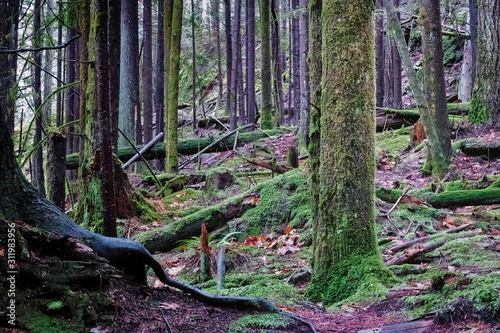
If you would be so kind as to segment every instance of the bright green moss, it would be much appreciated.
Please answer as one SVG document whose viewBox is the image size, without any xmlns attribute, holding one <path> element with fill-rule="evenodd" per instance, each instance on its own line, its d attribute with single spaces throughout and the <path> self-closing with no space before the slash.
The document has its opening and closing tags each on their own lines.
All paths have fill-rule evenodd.
<svg viewBox="0 0 500 333">
<path fill-rule="evenodd" d="M 282 328 L 286 328 L 291 322 L 290 317 L 280 314 L 261 314 L 257 315 L 248 315 L 241 318 L 231 323 L 228 330 L 229 333 L 238 333 L 253 332 L 257 329 L 266 331 L 276 329 Z"/>
</svg>

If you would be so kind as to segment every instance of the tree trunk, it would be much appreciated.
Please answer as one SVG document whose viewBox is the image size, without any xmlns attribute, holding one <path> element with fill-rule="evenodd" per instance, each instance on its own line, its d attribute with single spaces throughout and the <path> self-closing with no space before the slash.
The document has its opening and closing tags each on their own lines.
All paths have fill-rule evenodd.
<svg viewBox="0 0 500 333">
<path fill-rule="evenodd" d="M 142 68 L 143 92 L 143 113 L 144 117 L 143 119 L 144 123 L 143 128 L 144 142 L 147 143 L 151 141 L 153 137 L 153 64 L 152 41 L 152 4 L 151 0 L 143 0 L 143 64 Z"/>
<path fill-rule="evenodd" d="M 272 111 L 272 106 L 271 65 L 270 33 L 270 0 L 261 0 L 261 40 L 262 44 L 261 49 L 261 70 L 262 92 L 261 117 L 261 129 L 269 129 L 273 128 Z"/>
<path fill-rule="evenodd" d="M 222 102 L 223 88 L 222 65 L 222 56 L 220 36 L 220 4 L 219 0 L 212 0 L 211 4 L 212 6 L 213 22 L 213 26 L 214 32 L 216 36 L 217 57 L 218 77 L 218 89 L 219 87 L 217 103 L 216 105 L 218 110 Z"/>
<path fill-rule="evenodd" d="M 446 90 L 443 61 L 444 54 L 442 46 L 440 4 L 439 0 L 420 0 L 420 17 L 422 28 L 423 69 L 424 73 L 424 90 L 430 113 L 434 121 L 443 153 L 445 154 L 445 164 L 439 166 L 433 161 L 433 168 L 447 170 L 451 154 L 451 143 L 447 107 Z"/>
<path fill-rule="evenodd" d="M 109 87 L 109 63 L 108 40 L 108 4 L 107 0 L 95 0 L 95 15 L 90 22 L 96 22 L 96 56 L 95 65 L 97 105 L 98 133 L 98 146 L 100 165 L 100 170 L 99 175 L 101 183 L 102 202 L 103 236 L 117 237 L 116 218 L 115 191 L 115 183 L 113 157 L 111 116 Z"/>
<path fill-rule="evenodd" d="M 401 59 L 397 47 L 393 41 L 391 49 L 392 65 L 394 81 L 393 82 L 393 89 L 394 93 L 393 106 L 395 108 L 402 108 L 402 86 Z M 394 6 L 399 9 L 400 0 L 394 0 Z M 398 16 L 399 18 L 399 11 Z"/>
<path fill-rule="evenodd" d="M 309 75 L 309 68 L 307 63 L 308 47 L 308 37 L 309 23 L 307 10 L 300 15 L 300 93 L 301 91 L 300 100 L 300 120 L 301 142 L 307 147 L 309 140 L 310 106 L 309 104 L 310 100 Z M 307 8 L 307 0 L 300 0 L 300 8 Z"/>
<path fill-rule="evenodd" d="M 243 46 L 241 32 L 241 28 L 239 28 L 237 43 L 239 52 L 238 53 L 237 65 L 238 69 L 238 75 L 239 79 L 237 80 L 238 100 L 238 124 L 241 126 L 248 124 L 247 117 L 245 109 L 245 99 L 243 73 Z M 242 3 L 240 3 L 240 26 L 244 24 L 242 22 L 241 7 Z M 242 2 L 244 1 L 242 0 L 239 1 Z"/>
<path fill-rule="evenodd" d="M 59 133 L 53 132 L 49 134 L 47 145 L 47 162 L 46 166 L 47 174 L 47 198 L 63 211 L 65 208 L 65 182 L 66 160 L 66 137 Z"/>
<path fill-rule="evenodd" d="M 165 121 L 165 133 L 167 133 L 168 119 L 168 114 L 169 106 L 168 108 L 169 94 L 169 86 L 170 64 L 170 58 L 172 30 L 173 0 L 165 0 L 164 13 L 164 41 L 165 45 L 164 64 L 164 88 L 165 93 L 164 95 L 165 113 L 164 117 Z"/>
<path fill-rule="evenodd" d="M 124 134 L 132 141 L 136 141 L 136 110 L 139 111 L 139 52 L 138 29 L 138 2 L 134 0 L 122 0 L 121 5 L 121 40 L 120 63 L 120 80 L 119 111 L 119 127 Z M 123 136 L 119 136 L 118 145 L 123 146 L 128 145 L 127 141 Z"/>
<path fill-rule="evenodd" d="M 195 11 L 194 0 L 191 0 L 191 17 L 192 39 L 192 110 L 193 114 L 192 117 L 192 122 L 193 130 L 196 130 L 196 123 L 197 125 L 196 118 L 196 53 L 195 30 Z"/>
<path fill-rule="evenodd" d="M 472 72 L 472 87 L 474 87 L 476 78 L 477 58 L 477 50 L 478 28 L 478 13 L 477 0 L 469 0 L 469 15 L 470 37 L 471 50 Z"/>
<path fill-rule="evenodd" d="M 164 33 L 164 0 L 158 0 L 158 29 L 156 45 L 157 50 L 155 70 L 154 97 L 155 123 L 155 136 L 162 132 L 163 132 L 165 124 L 164 117 L 165 113 L 164 112 L 165 105 L 164 100 L 165 95 L 164 91 L 165 83 L 165 77 L 164 72 L 165 68 L 164 63 L 165 52 Z M 164 167 L 160 161 L 158 167 L 161 171 Z"/>
<path fill-rule="evenodd" d="M 63 124 L 63 103 L 62 105 L 63 92 L 59 92 L 56 97 L 56 126 L 58 127 Z M 57 52 L 57 68 L 56 72 L 57 80 L 57 90 L 59 91 L 62 85 L 63 78 L 62 75 L 62 67 L 63 49 L 59 49 Z M 62 34 L 63 22 L 59 20 L 58 27 L 58 35 L 57 44 L 61 45 L 63 41 L 62 38 Z M 58 6 L 58 16 L 63 15 L 63 4 L 60 3 Z M 66 154 L 66 152 L 63 153 Z"/>
<path fill-rule="evenodd" d="M 231 117 L 231 92 L 232 72 L 231 74 L 232 68 L 232 50 L 231 29 L 232 25 L 231 24 L 231 4 L 230 0 L 224 0 L 225 18 L 225 25 L 226 47 L 226 79 L 227 87 L 226 92 L 227 90 L 226 99 L 226 112 L 227 116 Z"/>
<path fill-rule="evenodd" d="M 116 152 L 118 148 L 118 138 L 119 134 L 118 130 L 119 114 L 120 77 L 120 73 L 121 27 L 121 0 L 114 0 L 109 2 L 109 29 L 108 33 L 109 47 L 109 87 L 110 101 L 111 123 L 111 132 L 113 148 L 113 151 Z"/>
<path fill-rule="evenodd" d="M 497 121 L 500 117 L 500 77 L 496 74 L 500 72 L 500 22 L 500 0 L 478 0 L 478 34 L 477 49 L 476 78 L 475 87 L 471 103 L 471 109 L 469 115 L 469 121 L 473 123 L 479 123 L 488 120 Z"/>
<path fill-rule="evenodd" d="M 310 118 L 309 144 L 308 146 L 310 165 L 310 186 L 309 191 L 312 215 L 313 245 L 314 248 L 317 237 L 316 233 L 319 227 L 319 179 L 320 157 L 320 137 L 321 133 L 320 126 L 321 112 L 320 108 L 321 104 L 321 93 L 322 61 L 321 53 L 322 45 L 322 29 L 321 22 L 322 0 L 309 0 L 308 6 L 309 18 L 309 51 L 308 58 L 310 74 L 311 113 Z"/>
<path fill-rule="evenodd" d="M 169 172 L 176 172 L 178 163 L 177 140 L 178 142 L 177 123 L 178 114 L 177 112 L 179 88 L 180 59 L 181 45 L 182 20 L 183 4 L 182 0 L 174 0 L 173 6 L 172 17 L 171 41 L 170 48 L 170 58 L 168 92 L 168 104 L 165 141 L 167 149 L 166 162 L 166 170 Z"/>
<path fill-rule="evenodd" d="M 77 110 L 75 110 L 75 101 L 76 97 L 73 89 L 69 89 L 66 93 L 65 106 L 66 113 L 65 122 L 69 123 L 78 119 L 76 116 L 80 112 Z M 66 56 L 69 61 L 66 64 L 66 83 L 69 84 L 75 82 L 75 65 L 74 61 L 76 58 L 75 50 L 71 45 L 67 48 L 67 52 Z M 75 142 L 78 138 L 74 135 L 69 135 L 67 141 L 67 154 L 75 153 L 77 151 L 75 148 Z M 67 28 L 67 40 L 74 38 L 76 34 L 73 29 Z M 75 173 L 71 172 L 69 174 L 69 179 L 73 181 L 76 180 L 77 176 Z M 75 125 L 70 125 L 67 130 L 71 133 L 75 133 Z"/>
<path fill-rule="evenodd" d="M 383 4 L 383 0 L 377 0 L 376 3 L 375 21 L 376 35 L 375 48 L 376 66 L 376 107 L 384 107 L 384 95 L 385 91 L 384 86 L 385 62 L 385 53 L 384 42 L 385 38 L 384 27 L 384 16 L 382 12 Z"/>
<path fill-rule="evenodd" d="M 276 109 L 274 122 L 274 126 L 277 127 L 283 122 L 284 105 L 283 86 L 282 80 L 283 72 L 283 65 L 284 53 L 282 52 L 281 41 L 281 36 L 279 16 L 279 0 L 271 0 L 271 11 L 273 23 L 272 37 L 273 43 L 273 58 L 274 66 L 275 100 L 275 109 Z"/>
<path fill-rule="evenodd" d="M 299 124 L 301 112 L 300 104 L 301 94 L 301 85 L 300 81 L 301 77 L 300 70 L 300 46 L 301 44 L 300 39 L 299 18 L 294 16 L 292 18 L 292 42 L 291 47 L 292 49 L 293 67 L 293 122 L 296 126 Z M 297 11 L 299 8 L 299 0 L 292 0 L 292 10 Z"/>
<path fill-rule="evenodd" d="M 231 63 L 232 65 L 231 70 L 230 93 L 228 101 L 229 105 L 230 130 L 235 130 L 237 127 L 237 110 L 238 80 L 241 79 L 238 75 L 238 60 L 240 56 L 241 51 L 238 44 L 240 32 L 240 24 L 241 4 L 241 0 L 235 0 L 234 5 L 234 22 L 232 28 L 232 58 Z"/>
<path fill-rule="evenodd" d="M 35 62 L 34 69 L 34 95 L 35 123 L 34 148 L 41 142 L 42 138 L 43 125 L 41 105 L 41 80 L 42 52 L 38 52 L 34 51 L 34 58 Z M 43 163 L 43 150 L 41 144 L 35 151 L 33 155 L 33 177 L 32 181 L 35 187 L 39 190 L 41 194 L 45 196 L 45 185 Z M 41 12 L 41 4 L 40 0 L 35 0 L 34 31 L 35 31 L 33 44 L 34 48 L 42 46 L 41 42 L 42 40 L 42 32 L 40 28 Z"/>
<path fill-rule="evenodd" d="M 255 0 L 246 0 L 246 29 L 247 43 L 246 48 L 247 52 L 246 67 L 246 102 L 247 102 L 246 106 L 248 119 L 248 123 L 255 123 L 256 119 L 256 112 L 255 77 Z"/>
<path fill-rule="evenodd" d="M 319 183 L 314 186 L 319 190 L 318 223 L 314 225 L 313 255 L 314 269 L 308 293 L 311 299 L 328 304 L 344 299 L 354 294 L 359 287 L 363 287 L 364 297 L 378 295 L 383 284 L 391 283 L 391 273 L 387 271 L 378 250 L 374 228 L 375 218 L 374 210 L 375 144 L 375 65 L 374 60 L 375 38 L 373 20 L 374 1 L 323 1 L 321 22 L 323 41 L 329 41 L 322 44 L 322 69 L 321 136 Z"/>
</svg>

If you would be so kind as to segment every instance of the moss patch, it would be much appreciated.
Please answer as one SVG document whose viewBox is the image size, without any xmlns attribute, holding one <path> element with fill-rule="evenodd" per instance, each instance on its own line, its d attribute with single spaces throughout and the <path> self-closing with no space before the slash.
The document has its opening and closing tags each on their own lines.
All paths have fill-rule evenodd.
<svg viewBox="0 0 500 333">
<path fill-rule="evenodd" d="M 229 333 L 242 333 L 256 330 L 257 329 L 264 330 L 266 331 L 281 328 L 285 328 L 291 323 L 291 319 L 289 317 L 279 314 L 263 314 L 259 315 L 248 315 L 241 318 L 236 321 L 232 322 L 228 330 Z"/>
</svg>

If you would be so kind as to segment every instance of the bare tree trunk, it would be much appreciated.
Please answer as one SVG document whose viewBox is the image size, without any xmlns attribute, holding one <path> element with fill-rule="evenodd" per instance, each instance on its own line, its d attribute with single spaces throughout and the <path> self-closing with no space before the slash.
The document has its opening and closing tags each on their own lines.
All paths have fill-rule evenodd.
<svg viewBox="0 0 500 333">
<path fill-rule="evenodd" d="M 63 123 L 63 105 L 62 103 L 63 93 L 59 92 L 56 97 L 56 126 L 60 127 Z M 59 49 L 57 52 L 57 68 L 56 70 L 57 82 L 56 84 L 58 92 L 62 85 L 62 67 L 63 49 Z M 57 45 L 62 45 L 62 28 L 63 26 L 62 17 L 59 17 Z M 63 4 L 59 3 L 58 14 L 59 16 L 63 16 Z"/>
<path fill-rule="evenodd" d="M 245 109 L 245 95 L 244 91 L 243 68 L 242 62 L 243 54 L 243 46 L 241 34 L 241 28 L 239 28 L 238 38 L 237 43 L 239 52 L 238 53 L 237 65 L 238 67 L 238 74 L 239 80 L 237 81 L 238 97 L 238 124 L 243 125 L 247 124 L 247 119 Z M 240 12 L 240 21 L 242 16 Z M 241 21 L 239 25 L 242 25 Z M 242 1 L 244 0 L 239 0 Z M 240 11 L 241 12 L 241 7 Z"/>
<path fill-rule="evenodd" d="M 273 27 L 272 31 L 274 72 L 275 93 L 276 99 L 275 107 L 276 109 L 274 123 L 275 127 L 277 127 L 283 122 L 284 106 L 283 86 L 282 77 L 284 71 L 283 68 L 284 54 L 282 50 L 281 43 L 281 37 L 279 15 L 279 0 L 271 0 L 271 12 L 273 23 Z"/>
<path fill-rule="evenodd" d="M 241 51 L 238 46 L 238 43 L 240 31 L 240 26 L 241 0 L 235 0 L 234 7 L 235 5 L 234 19 L 234 23 L 232 29 L 232 57 L 231 80 L 230 93 L 228 102 L 230 106 L 230 111 L 229 115 L 230 119 L 230 129 L 234 131 L 237 127 L 237 91 L 238 85 L 237 85 L 239 77 L 238 76 L 238 60 Z"/>
<path fill-rule="evenodd" d="M 102 196 L 103 210 L 102 214 L 103 220 L 103 236 L 117 237 L 116 222 L 115 188 L 112 139 L 111 132 L 111 121 L 109 85 L 109 67 L 108 36 L 108 4 L 107 0 L 95 0 L 96 17 L 93 19 L 97 22 L 96 41 L 96 68 L 97 108 L 99 147 L 101 188 Z"/>
<path fill-rule="evenodd" d="M 246 85 L 247 107 L 248 123 L 255 123 L 256 113 L 255 111 L 256 107 L 255 84 L 255 0 L 246 0 L 246 29 L 247 43 L 246 48 L 247 52 L 246 65 L 246 78 L 247 76 Z"/>
<path fill-rule="evenodd" d="M 231 99 L 232 91 L 231 93 L 232 71 L 232 57 L 233 59 L 232 51 L 231 28 L 231 4 L 230 0 L 224 0 L 225 16 L 225 24 L 226 46 L 226 80 L 227 84 L 226 105 L 226 110 L 227 116 L 231 116 Z"/>
<path fill-rule="evenodd" d="M 34 147 L 42 141 L 43 122 L 42 117 L 43 116 L 41 108 L 41 78 L 42 52 L 34 52 L 35 65 L 34 72 L 34 107 L 36 112 L 35 119 L 35 126 Z M 32 181 L 34 186 L 38 189 L 43 196 L 45 196 L 45 186 L 43 164 L 43 150 L 41 144 L 36 150 L 33 156 L 33 173 L 34 177 Z M 34 30 L 35 32 L 33 44 L 35 48 L 41 46 L 41 31 L 40 27 L 41 15 L 41 4 L 40 0 L 35 0 Z"/>
<path fill-rule="evenodd" d="M 402 70 L 401 59 L 395 43 L 392 44 L 391 52 L 393 67 L 394 79 L 393 83 L 394 97 L 394 102 L 393 107 L 399 109 L 402 107 L 402 77 L 401 72 Z M 394 0 L 395 7 L 399 9 L 400 0 Z M 399 10 L 398 12 L 398 18 L 399 16 Z"/>
<path fill-rule="evenodd" d="M 152 4 L 151 0 L 143 0 L 143 64 L 142 69 L 143 91 L 143 128 L 144 142 L 147 143 L 153 139 L 153 64 L 152 41 Z"/>
<path fill-rule="evenodd" d="M 477 50 L 478 28 L 478 13 L 477 0 L 469 0 L 469 15 L 470 37 L 471 49 L 472 71 L 472 85 L 474 88 L 476 76 L 477 58 Z"/>
<path fill-rule="evenodd" d="M 110 101 L 111 123 L 111 132 L 113 149 L 116 154 L 118 147 L 118 136 L 119 108 L 120 82 L 120 71 L 121 27 L 121 0 L 114 0 L 109 2 L 109 11 L 110 11 L 108 24 L 109 28 L 108 34 L 109 48 L 109 87 Z"/>
<path fill-rule="evenodd" d="M 300 93 L 301 91 L 300 100 L 300 122 L 301 140 L 304 145 L 307 146 L 309 139 L 310 105 L 309 107 L 310 100 L 309 69 L 307 61 L 308 51 L 308 40 L 309 28 L 308 13 L 304 10 L 300 18 Z M 307 9 L 307 0 L 300 0 L 300 8 Z"/>
<path fill-rule="evenodd" d="M 192 80 L 192 109 L 193 115 L 192 122 L 193 130 L 196 130 L 197 123 L 196 120 L 196 53 L 195 30 L 195 13 L 194 0 L 191 0 L 191 11 L 192 9 L 191 17 L 192 23 L 191 21 L 192 33 L 192 63 L 193 67 Z"/>
<path fill-rule="evenodd" d="M 121 39 L 120 70 L 119 127 L 128 138 L 135 142 L 137 131 L 135 131 L 136 111 L 140 113 L 139 98 L 139 53 L 138 30 L 138 2 L 134 0 L 122 0 L 121 7 Z M 120 146 L 128 145 L 127 140 L 120 135 L 118 141 Z M 138 118 L 140 123 L 140 116 Z"/>
<path fill-rule="evenodd" d="M 299 18 L 294 16 L 292 19 L 292 41 L 293 67 L 293 88 L 294 86 L 293 96 L 294 124 L 299 124 L 300 118 L 300 97 L 301 93 L 300 80 L 300 39 Z M 299 0 L 292 0 L 292 10 L 299 10 Z"/>
<path fill-rule="evenodd" d="M 154 97 L 155 123 L 155 135 L 157 135 L 164 130 L 165 123 L 164 122 L 164 110 L 165 106 L 164 99 L 165 74 L 164 59 L 165 54 L 164 31 L 164 0 L 158 0 L 158 31 L 156 44 L 157 46 L 157 50 L 155 70 Z M 164 166 L 164 162 L 160 161 L 157 164 L 157 168 L 162 170 Z"/>
<path fill-rule="evenodd" d="M 269 129 L 273 127 L 272 114 L 272 90 L 271 79 L 272 75 L 271 68 L 270 21 L 270 0 L 261 0 L 261 25 L 262 23 L 261 31 L 262 35 L 261 39 L 262 43 L 261 50 L 261 63 L 262 61 L 261 70 L 262 92 L 261 123 L 261 129 Z"/>
<path fill-rule="evenodd" d="M 384 30 L 384 16 L 381 10 L 383 7 L 383 0 L 376 0 L 375 21 L 376 36 L 375 43 L 376 77 L 376 103 L 377 107 L 384 107 L 384 91 L 385 93 L 384 85 L 385 63 L 384 53 L 385 55 L 384 44 L 385 37 Z"/>
</svg>

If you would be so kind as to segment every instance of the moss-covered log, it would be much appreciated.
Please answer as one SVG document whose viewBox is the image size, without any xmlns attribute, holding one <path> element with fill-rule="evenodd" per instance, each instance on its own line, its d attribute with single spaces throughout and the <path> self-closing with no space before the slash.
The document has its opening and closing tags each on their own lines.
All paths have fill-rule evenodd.
<svg viewBox="0 0 500 333">
<path fill-rule="evenodd" d="M 201 139 L 184 140 L 178 142 L 178 153 L 184 155 L 192 155 L 198 153 L 198 151 L 210 145 L 216 138 L 199 138 Z M 287 132 L 290 129 L 282 129 L 284 128 L 265 131 L 255 131 L 243 133 L 239 133 L 237 143 L 238 147 L 244 146 L 247 143 L 264 138 Z M 157 144 L 148 151 L 143 154 L 144 158 L 148 160 L 165 158 L 165 143 L 163 142 Z M 235 136 L 233 135 L 224 140 L 219 144 L 207 150 L 207 153 L 210 153 L 220 151 L 224 151 L 233 147 L 235 140 Z M 123 162 L 127 161 L 135 155 L 136 151 L 131 147 L 123 147 L 118 149 L 117 156 Z M 73 169 L 78 168 L 79 162 L 79 156 L 77 152 L 66 156 L 67 169 Z M 136 148 L 140 150 L 144 146 L 140 145 Z"/>
<path fill-rule="evenodd" d="M 413 197 L 415 202 L 419 201 L 427 203 L 433 207 L 438 208 L 461 206 L 492 205 L 491 204 L 500 204 L 500 188 L 485 188 L 487 189 L 469 190 L 446 191 L 439 193 L 425 192 L 420 189 L 414 190 L 409 192 L 408 196 Z M 403 190 L 389 189 L 378 187 L 376 190 L 376 196 L 382 200 L 391 203 L 395 203 L 398 198 L 403 194 Z"/>
<path fill-rule="evenodd" d="M 246 211 L 254 206 L 254 198 L 259 196 L 260 190 L 266 182 L 260 184 L 248 191 L 236 197 L 228 199 L 217 205 L 203 209 L 180 220 L 172 222 L 166 226 L 139 234 L 134 239 L 141 243 L 150 251 L 168 251 L 177 247 L 179 241 L 187 239 L 200 234 L 202 224 L 206 224 L 207 231 L 211 232 L 222 227 L 228 222 L 233 219 L 242 216 Z"/>
<path fill-rule="evenodd" d="M 500 142 L 497 140 L 489 140 L 482 138 L 474 138 L 468 139 L 462 141 L 460 145 L 460 150 L 464 153 L 470 156 L 477 156 L 484 155 L 490 158 L 496 158 L 500 156 Z"/>
</svg>

